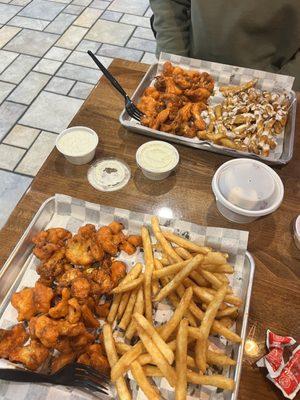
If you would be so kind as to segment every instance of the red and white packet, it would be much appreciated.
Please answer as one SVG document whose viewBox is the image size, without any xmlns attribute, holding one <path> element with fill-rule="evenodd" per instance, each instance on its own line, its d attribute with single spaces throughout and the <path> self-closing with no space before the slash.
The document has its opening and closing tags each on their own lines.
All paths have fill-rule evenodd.
<svg viewBox="0 0 300 400">
<path fill-rule="evenodd" d="M 275 334 L 269 330 L 267 330 L 267 336 L 266 343 L 269 353 L 256 362 L 257 366 L 262 367 L 266 367 L 269 373 L 267 376 L 278 388 L 280 388 L 286 398 L 293 399 L 300 388 L 300 345 L 293 352 L 288 362 L 285 365 L 283 354 L 285 347 L 294 345 L 297 342 L 291 337 L 286 337 Z"/>
<path fill-rule="evenodd" d="M 280 374 L 277 378 L 271 378 L 270 374 L 266 376 L 281 390 L 285 397 L 289 399 L 293 399 L 296 395 L 300 388 L 300 345 L 293 351 L 292 355 L 287 363 L 284 367 Z"/>
</svg>

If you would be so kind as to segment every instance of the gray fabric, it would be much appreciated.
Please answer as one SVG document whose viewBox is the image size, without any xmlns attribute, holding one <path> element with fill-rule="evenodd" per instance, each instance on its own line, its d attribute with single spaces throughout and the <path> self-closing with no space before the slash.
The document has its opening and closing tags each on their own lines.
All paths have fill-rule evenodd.
<svg viewBox="0 0 300 400">
<path fill-rule="evenodd" d="M 165 52 L 228 64 L 258 69 L 295 76 L 294 90 L 300 89 L 300 7 L 299 0 L 198 0 L 150 0 L 150 4 L 154 14 L 154 27 L 157 32 L 157 53 Z"/>
</svg>

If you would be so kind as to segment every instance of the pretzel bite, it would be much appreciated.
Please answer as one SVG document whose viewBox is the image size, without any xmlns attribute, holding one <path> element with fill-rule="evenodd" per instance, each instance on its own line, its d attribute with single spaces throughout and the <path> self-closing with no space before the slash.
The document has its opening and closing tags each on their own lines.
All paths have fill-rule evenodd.
<svg viewBox="0 0 300 400">
<path fill-rule="evenodd" d="M 35 370 L 39 368 L 44 362 L 47 358 L 49 354 L 49 350 L 38 341 L 32 340 L 30 344 L 23 347 L 12 350 L 9 356 L 9 360 L 13 362 L 19 362 L 25 365 L 29 370 Z"/>
<path fill-rule="evenodd" d="M 3 358 L 8 358 L 8 357 L 12 350 L 23 345 L 28 339 L 29 335 L 27 334 L 25 329 L 23 325 L 21 324 L 16 324 L 18 325 L 14 325 L 11 329 L 5 330 L 7 329 L 0 329 L 0 357 Z"/>
</svg>

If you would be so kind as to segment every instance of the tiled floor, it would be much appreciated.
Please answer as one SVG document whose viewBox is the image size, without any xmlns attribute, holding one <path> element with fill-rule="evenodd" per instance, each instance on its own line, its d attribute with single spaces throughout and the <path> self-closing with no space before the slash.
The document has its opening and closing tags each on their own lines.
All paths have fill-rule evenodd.
<svg viewBox="0 0 300 400">
<path fill-rule="evenodd" d="M 85 52 L 89 49 L 97 53 L 103 63 L 108 66 L 114 57 L 151 63 L 155 60 L 155 43 L 149 21 L 151 14 L 148 0 L 0 0 L 0 227 L 4 224 L 10 213 L 36 174 L 54 145 L 57 134 L 67 126 L 97 82 L 101 74 Z"/>
</svg>

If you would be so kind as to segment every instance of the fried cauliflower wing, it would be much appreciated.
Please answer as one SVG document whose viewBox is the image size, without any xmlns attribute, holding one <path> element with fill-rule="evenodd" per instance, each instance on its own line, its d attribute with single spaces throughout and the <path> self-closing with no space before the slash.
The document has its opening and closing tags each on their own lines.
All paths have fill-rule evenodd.
<svg viewBox="0 0 300 400">
<path fill-rule="evenodd" d="M 51 228 L 47 230 L 40 232 L 32 238 L 32 241 L 35 245 L 33 252 L 38 258 L 44 261 L 50 258 L 54 252 L 58 250 L 59 248 L 64 246 L 65 241 L 71 237 L 72 235 L 70 232 L 63 228 Z"/>
<path fill-rule="evenodd" d="M 64 271 L 64 264 L 66 263 L 65 258 L 65 249 L 63 248 L 59 248 L 58 250 L 53 253 L 49 259 L 41 264 L 37 267 L 37 273 L 42 277 L 48 279 L 53 279 L 59 275 Z"/>
<path fill-rule="evenodd" d="M 38 282 L 35 285 L 33 292 L 33 299 L 36 310 L 36 313 L 46 313 L 49 311 L 51 302 L 54 296 L 54 293 L 52 289 Z"/>
<path fill-rule="evenodd" d="M 42 365 L 49 355 L 49 350 L 42 344 L 39 341 L 33 340 L 29 344 L 23 347 L 12 350 L 9 356 L 9 360 L 12 362 L 19 362 L 23 364 L 27 368 L 31 370 L 36 370 Z"/>
<path fill-rule="evenodd" d="M 95 240 L 95 236 L 86 238 L 78 234 L 73 236 L 73 238 L 68 241 L 66 247 L 66 257 L 72 264 L 79 265 L 90 265 L 96 261 L 100 261 L 104 256 L 104 252 L 106 250 L 102 248 L 101 244 Z"/>
<path fill-rule="evenodd" d="M 115 261 L 112 263 L 111 270 L 111 278 L 113 286 L 117 286 L 120 280 L 124 278 L 126 274 L 126 264 L 123 262 L 119 261 Z"/>
<path fill-rule="evenodd" d="M 25 327 L 21 324 L 16 324 L 18 325 L 14 325 L 11 329 L 0 329 L 0 358 L 8 358 L 12 350 L 18 347 L 23 346 L 26 341 L 27 341 L 29 336 L 26 332 Z"/>
<path fill-rule="evenodd" d="M 88 297 L 89 296 L 90 288 L 90 284 L 88 280 L 86 278 L 82 277 L 78 277 L 73 280 L 71 284 L 71 293 L 73 297 L 80 299 L 84 299 Z"/>
<path fill-rule="evenodd" d="M 11 303 L 13 307 L 17 310 L 18 314 L 18 321 L 29 320 L 34 316 L 36 312 L 36 308 L 34 302 L 34 289 L 32 288 L 25 288 L 19 292 L 14 293 L 12 296 Z"/>
<path fill-rule="evenodd" d="M 34 320 L 34 324 L 31 325 L 31 333 L 34 337 L 38 338 L 45 347 L 50 348 L 56 348 L 58 338 L 60 334 L 60 331 L 58 322 L 44 315 L 38 317 Z"/>
</svg>

